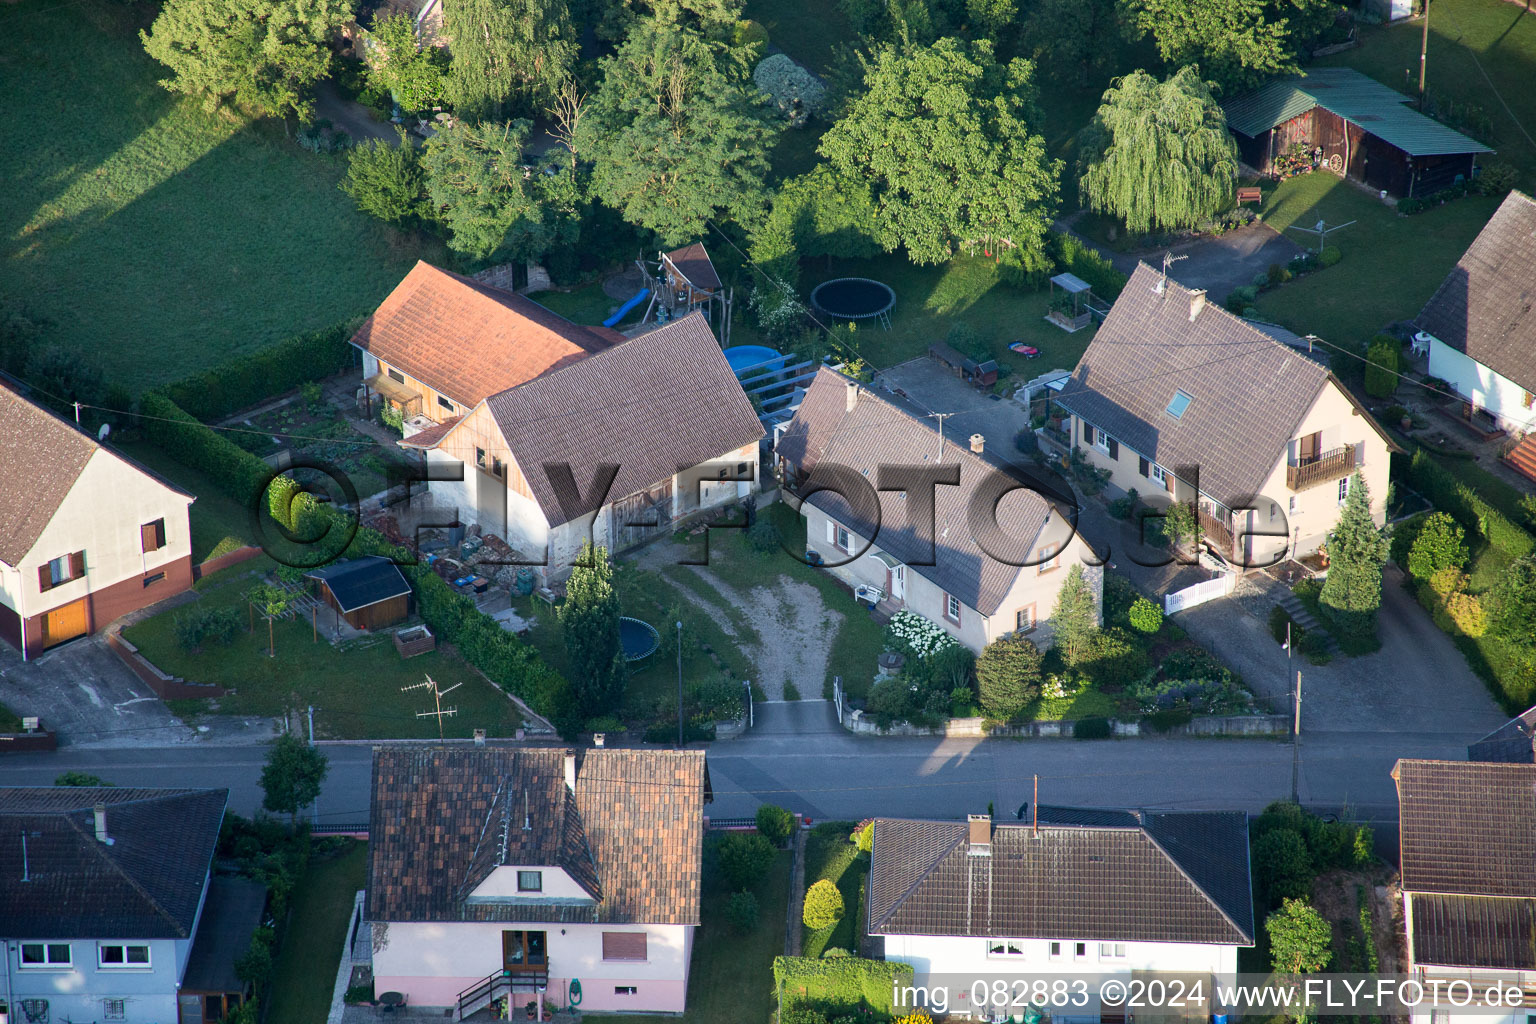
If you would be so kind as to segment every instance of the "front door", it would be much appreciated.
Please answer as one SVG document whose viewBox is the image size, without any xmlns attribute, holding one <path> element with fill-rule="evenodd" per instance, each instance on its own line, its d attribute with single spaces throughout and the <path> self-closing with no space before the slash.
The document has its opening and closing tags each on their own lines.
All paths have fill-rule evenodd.
<svg viewBox="0 0 1536 1024">
<path fill-rule="evenodd" d="M 893 600 L 904 601 L 905 591 L 905 565 L 899 565 L 889 568 L 888 573 L 888 589 Z"/>
<path fill-rule="evenodd" d="M 43 647 L 50 647 L 87 633 L 87 615 L 86 598 L 79 600 L 47 612 L 43 620 Z"/>
<path fill-rule="evenodd" d="M 503 932 L 503 951 L 504 967 L 508 972 L 539 971 L 547 970 L 548 963 L 546 942 L 547 936 L 543 931 L 508 930 Z"/>
</svg>

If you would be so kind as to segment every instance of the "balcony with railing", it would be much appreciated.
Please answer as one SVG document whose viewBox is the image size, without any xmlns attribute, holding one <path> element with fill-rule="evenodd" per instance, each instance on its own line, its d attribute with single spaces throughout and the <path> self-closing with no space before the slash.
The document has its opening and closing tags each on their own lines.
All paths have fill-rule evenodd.
<svg viewBox="0 0 1536 1024">
<path fill-rule="evenodd" d="M 1214 515 L 1202 506 L 1197 506 L 1199 526 L 1205 542 L 1226 558 L 1232 558 L 1234 551 L 1234 536 L 1230 521 L 1230 513 L 1220 510 L 1218 515 Z"/>
<path fill-rule="evenodd" d="M 1317 485 L 1337 480 L 1350 474 L 1358 464 L 1360 445 L 1347 444 L 1315 456 L 1299 460 L 1297 464 L 1287 465 L 1287 486 L 1294 491 L 1301 491 Z"/>
</svg>

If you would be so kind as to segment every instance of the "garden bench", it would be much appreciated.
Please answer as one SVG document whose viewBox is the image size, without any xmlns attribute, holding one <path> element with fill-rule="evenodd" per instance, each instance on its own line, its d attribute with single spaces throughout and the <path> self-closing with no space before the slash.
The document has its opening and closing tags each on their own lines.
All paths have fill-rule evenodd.
<svg viewBox="0 0 1536 1024">
<path fill-rule="evenodd" d="M 1246 203 L 1262 203 L 1262 191 L 1260 187 L 1256 186 L 1239 187 L 1236 191 L 1236 200 L 1238 205 L 1242 205 Z"/>
</svg>

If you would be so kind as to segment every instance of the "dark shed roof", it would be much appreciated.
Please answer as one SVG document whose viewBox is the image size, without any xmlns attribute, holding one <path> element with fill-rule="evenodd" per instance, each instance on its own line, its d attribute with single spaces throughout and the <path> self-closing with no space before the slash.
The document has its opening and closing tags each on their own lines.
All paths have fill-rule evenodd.
<svg viewBox="0 0 1536 1024">
<path fill-rule="evenodd" d="M 344 612 L 350 612 L 410 593 L 410 585 L 393 561 L 383 556 L 363 556 L 310 571 L 305 575 L 324 582 Z"/>
<path fill-rule="evenodd" d="M 975 855 L 966 823 L 880 819 L 875 822 L 869 893 L 870 933 L 1203 943 L 1251 945 L 1254 937 L 1246 816 L 1240 812 L 1131 812 L 1126 824 L 1064 824 L 1048 820 L 1053 810 L 1062 818 L 1095 821 L 1098 817 L 1044 808 L 1038 830 L 1027 824 L 995 824 L 986 856 Z"/>
<path fill-rule="evenodd" d="M 1408 760 L 1399 760 L 1392 773 L 1398 789 L 1402 884 L 1405 891 L 1484 896 L 1536 898 L 1536 765 Z"/>
<path fill-rule="evenodd" d="M 1469 745 L 1467 759 L 1474 762 L 1484 762 L 1518 764 L 1532 764 L 1536 759 L 1536 706 L 1516 716 L 1483 738 Z"/>
<path fill-rule="evenodd" d="M 0 935 L 41 939 L 138 939 L 191 938 L 225 808 L 228 790 L 184 790 L 99 787 L 0 788 L 0 832 L 9 838 L 0 843 Z M 103 804 L 109 844 L 97 840 L 93 807 Z M 27 834 L 27 881 L 23 882 L 22 832 Z"/>
<path fill-rule="evenodd" d="M 246 984 L 238 977 L 235 964 L 250 946 L 253 934 L 263 921 L 268 893 L 265 887 L 251 879 L 222 876 L 212 879 L 181 986 L 183 990 L 194 992 L 243 992 Z"/>
</svg>

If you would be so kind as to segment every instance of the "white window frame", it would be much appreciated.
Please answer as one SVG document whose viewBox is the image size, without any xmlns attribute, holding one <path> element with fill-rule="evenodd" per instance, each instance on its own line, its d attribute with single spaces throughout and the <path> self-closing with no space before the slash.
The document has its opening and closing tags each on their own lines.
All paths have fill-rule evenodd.
<svg viewBox="0 0 1536 1024">
<path fill-rule="evenodd" d="M 65 942 L 36 941 L 19 943 L 18 954 L 18 966 L 20 970 L 73 970 L 72 944 Z M 26 948 L 30 946 L 41 946 L 43 954 L 43 963 L 28 963 L 24 960 Z M 64 961 L 57 961 L 49 959 L 51 950 L 60 947 L 64 948 L 68 959 Z"/>
<path fill-rule="evenodd" d="M 1149 479 L 1167 489 L 1167 477 L 1166 470 L 1155 462 L 1149 462 Z"/>
<path fill-rule="evenodd" d="M 535 870 L 519 869 L 516 876 L 517 889 L 519 893 L 540 893 L 544 892 L 542 881 L 542 870 Z M 523 879 L 525 875 L 532 875 L 535 883 L 530 887 L 523 886 Z"/>
<path fill-rule="evenodd" d="M 1041 548 L 1040 555 L 1040 561 L 1037 567 L 1038 574 L 1045 574 L 1061 567 L 1062 545 L 1058 542 L 1052 542 Z"/>
<path fill-rule="evenodd" d="M 945 592 L 944 595 L 944 617 L 948 620 L 958 625 L 961 621 L 962 607 L 960 600 L 955 595 Z"/>
<path fill-rule="evenodd" d="M 1064 945 L 1062 941 L 1058 940 L 1049 941 L 1047 946 L 1048 958 L 1053 961 L 1058 961 L 1064 959 Z"/>
<path fill-rule="evenodd" d="M 1098 946 L 1100 960 L 1125 960 L 1127 956 L 1127 948 L 1125 943 L 1101 942 Z"/>
<path fill-rule="evenodd" d="M 1342 507 L 1346 502 L 1350 488 L 1350 476 L 1340 478 L 1338 488 L 1338 505 Z"/>
<path fill-rule="evenodd" d="M 1107 455 L 1109 452 L 1109 443 L 1112 439 L 1105 431 L 1100 428 L 1095 428 L 1093 447 L 1097 450 Z"/>
<path fill-rule="evenodd" d="M 1026 955 L 1024 941 L 1012 939 L 987 939 L 986 944 L 986 956 L 991 959 L 1020 959 Z"/>
<path fill-rule="evenodd" d="M 1288 514 L 1292 516 L 1297 514 L 1298 499 L 1296 495 L 1290 495 L 1288 502 Z"/>
<path fill-rule="evenodd" d="M 98 969 L 112 971 L 153 971 L 153 960 L 151 946 L 147 943 L 100 942 L 97 944 L 98 954 Z M 108 963 L 105 958 L 105 952 L 109 949 L 117 949 L 122 951 L 123 961 L 119 963 Z M 143 949 L 145 958 L 144 963 L 132 963 L 128 961 L 128 952 L 132 949 Z"/>
</svg>

